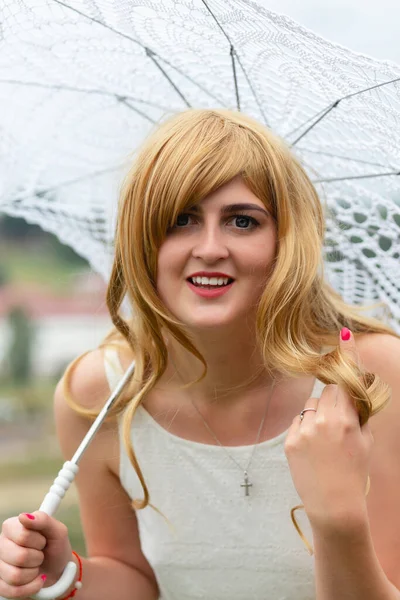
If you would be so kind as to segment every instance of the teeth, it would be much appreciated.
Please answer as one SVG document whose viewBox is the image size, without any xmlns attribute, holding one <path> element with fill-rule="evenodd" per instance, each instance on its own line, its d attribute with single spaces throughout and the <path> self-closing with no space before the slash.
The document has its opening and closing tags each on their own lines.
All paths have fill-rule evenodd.
<svg viewBox="0 0 400 600">
<path fill-rule="evenodd" d="M 229 280 L 229 278 L 222 278 L 212 277 L 210 278 L 202 276 L 198 276 L 196 277 L 192 277 L 191 280 L 194 284 L 201 285 L 205 285 L 218 286 L 227 285 Z"/>
</svg>

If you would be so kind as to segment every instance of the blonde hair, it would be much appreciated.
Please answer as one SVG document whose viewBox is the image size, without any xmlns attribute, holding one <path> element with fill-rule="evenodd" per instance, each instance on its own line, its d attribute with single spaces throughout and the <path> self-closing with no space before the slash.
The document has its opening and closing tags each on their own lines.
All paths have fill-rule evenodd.
<svg viewBox="0 0 400 600">
<path fill-rule="evenodd" d="M 157 253 L 168 231 L 181 211 L 198 202 L 238 175 L 242 176 L 249 189 L 263 202 L 273 215 L 276 224 L 278 245 L 275 266 L 259 303 L 257 318 L 257 342 L 262 350 L 266 370 L 279 372 L 287 376 L 311 374 L 326 384 L 341 384 L 347 389 L 358 410 L 361 425 L 390 401 L 390 388 L 375 375 L 360 372 L 357 365 L 343 356 L 337 343 L 339 330 L 345 325 L 355 334 L 365 332 L 387 333 L 399 337 L 390 327 L 373 318 L 360 313 L 370 308 L 349 306 L 324 279 L 322 249 L 325 230 L 325 218 L 322 203 L 306 172 L 283 141 L 262 125 L 242 113 L 221 109 L 190 109 L 167 120 L 153 132 L 143 145 L 122 187 L 115 243 L 115 256 L 107 294 L 108 307 L 115 328 L 102 344 L 127 344 L 134 353 L 136 364 L 134 376 L 110 414 L 124 413 L 122 426 L 124 446 L 143 487 L 144 498 L 132 501 L 133 508 L 141 509 L 150 504 L 149 492 L 131 443 L 131 424 L 137 408 L 166 370 L 168 353 L 162 333 L 164 329 L 204 364 L 204 377 L 208 369 L 205 360 L 185 334 L 183 326 L 163 305 L 156 290 Z M 76 360 L 66 372 L 65 384 L 68 401 L 75 410 L 91 417 L 98 413 L 82 409 L 68 395 L 68 382 Z M 129 300 L 134 317 L 128 321 L 121 314 L 121 306 L 125 296 Z M 334 347 L 331 352 L 321 354 L 320 347 Z"/>
</svg>

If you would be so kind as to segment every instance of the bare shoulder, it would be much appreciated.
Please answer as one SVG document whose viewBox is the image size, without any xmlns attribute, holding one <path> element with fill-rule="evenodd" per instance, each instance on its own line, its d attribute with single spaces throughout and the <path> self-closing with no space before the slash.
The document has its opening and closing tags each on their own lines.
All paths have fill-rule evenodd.
<svg viewBox="0 0 400 600">
<path fill-rule="evenodd" d="M 98 348 L 87 353 L 72 363 L 68 368 L 59 382 L 56 389 L 56 401 L 61 401 L 67 390 L 69 394 L 74 400 L 78 404 L 85 410 L 95 410 L 103 404 L 106 396 L 109 392 L 109 388 L 104 366 L 104 349 Z"/>
<path fill-rule="evenodd" d="M 360 336 L 356 336 L 356 346 L 359 354 L 360 360 L 365 369 L 378 375 L 380 379 L 389 385 L 392 393 L 390 402 L 383 410 L 374 415 L 371 419 L 370 425 L 373 435 L 377 436 L 381 439 L 383 444 L 385 440 L 392 443 L 396 440 L 399 448 L 399 459 L 400 457 L 400 438 L 398 434 L 400 426 L 400 338 L 389 334 L 373 333 L 375 334 L 364 334 Z"/>
<path fill-rule="evenodd" d="M 400 339 L 394 335 L 379 333 L 370 333 L 366 334 L 355 334 L 357 348 L 362 362 L 367 369 L 372 372 L 376 372 L 380 377 L 390 385 L 398 379 L 398 370 L 400 351 Z"/>
<path fill-rule="evenodd" d="M 101 409 L 110 394 L 110 390 L 105 371 L 105 348 L 98 348 L 83 355 L 70 365 L 57 385 L 55 395 L 55 403 L 56 409 L 62 409 L 65 404 L 65 399 L 68 396 L 84 410 L 97 411 Z M 133 353 L 127 349 L 117 347 L 117 352 L 123 371 L 129 366 L 133 358 Z"/>
<path fill-rule="evenodd" d="M 356 339 L 358 349 L 361 361 L 367 370 L 376 374 L 390 386 L 392 394 L 390 403 L 381 411 L 372 417 L 370 421 L 370 426 L 374 439 L 370 465 L 371 488 L 367 500 L 371 532 L 377 556 L 388 578 L 396 587 L 400 588 L 400 576 L 398 567 L 400 560 L 400 514 L 398 508 L 400 504 L 400 471 L 398 467 L 400 459 L 400 338 L 387 334 L 365 334 Z"/>
</svg>

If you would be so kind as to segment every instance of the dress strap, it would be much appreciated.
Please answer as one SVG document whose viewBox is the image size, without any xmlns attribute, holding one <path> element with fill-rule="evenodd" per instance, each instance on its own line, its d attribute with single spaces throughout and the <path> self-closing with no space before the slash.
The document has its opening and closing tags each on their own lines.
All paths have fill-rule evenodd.
<svg viewBox="0 0 400 600">
<path fill-rule="evenodd" d="M 103 350 L 104 352 L 104 362 L 105 374 L 109 385 L 110 391 L 113 391 L 118 384 L 124 374 L 124 371 L 120 361 L 117 348 L 110 346 L 105 346 Z"/>
</svg>

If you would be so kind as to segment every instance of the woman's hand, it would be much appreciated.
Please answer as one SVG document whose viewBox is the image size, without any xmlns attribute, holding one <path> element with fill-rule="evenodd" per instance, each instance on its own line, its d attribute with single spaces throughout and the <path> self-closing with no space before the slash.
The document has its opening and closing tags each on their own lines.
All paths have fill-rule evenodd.
<svg viewBox="0 0 400 600">
<path fill-rule="evenodd" d="M 0 596 L 8 598 L 27 598 L 37 593 L 42 587 L 46 587 L 58 581 L 68 561 L 72 560 L 72 551 L 68 536 L 68 531 L 65 525 L 43 512 L 38 511 L 31 515 L 22 513 L 18 516 L 7 519 L 2 525 L 2 530 L 0 536 Z"/>
<path fill-rule="evenodd" d="M 303 420 L 296 416 L 288 432 L 285 443 L 285 451 L 294 484 L 303 504 L 311 525 L 337 528 L 342 525 L 345 530 L 351 518 L 366 518 L 366 503 L 365 498 L 371 453 L 374 440 L 368 423 L 360 427 L 358 412 L 346 391 L 339 385 L 327 385 L 324 390 L 320 399 L 310 398 L 304 408 L 316 408 L 317 412 L 305 411 Z M 358 355 L 353 334 L 347 342 L 340 338 L 341 350 L 358 363 Z"/>
</svg>

